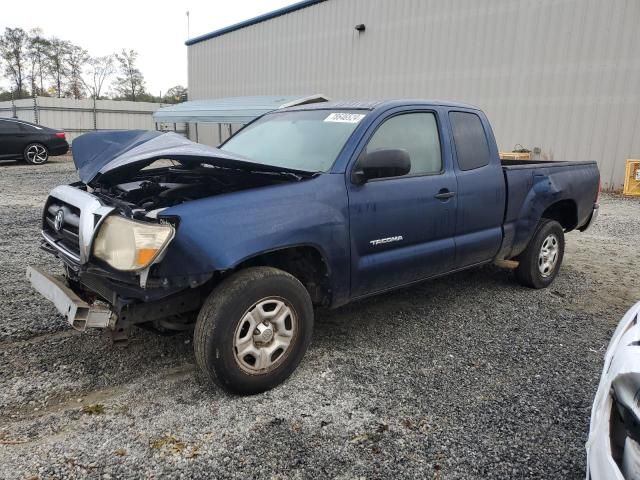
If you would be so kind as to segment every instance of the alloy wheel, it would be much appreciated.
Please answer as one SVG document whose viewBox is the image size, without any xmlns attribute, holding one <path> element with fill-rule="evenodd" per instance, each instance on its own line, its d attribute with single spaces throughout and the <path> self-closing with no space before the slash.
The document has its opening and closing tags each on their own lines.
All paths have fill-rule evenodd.
<svg viewBox="0 0 640 480">
<path fill-rule="evenodd" d="M 28 147 L 26 151 L 26 155 L 29 162 L 35 164 L 41 164 L 47 161 L 48 156 L 46 148 L 41 145 L 33 144 Z"/>
</svg>

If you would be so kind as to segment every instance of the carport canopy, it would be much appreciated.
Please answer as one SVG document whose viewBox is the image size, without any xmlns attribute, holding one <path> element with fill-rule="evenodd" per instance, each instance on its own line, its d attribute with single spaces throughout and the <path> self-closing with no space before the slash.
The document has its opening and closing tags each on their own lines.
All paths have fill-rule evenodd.
<svg viewBox="0 0 640 480">
<path fill-rule="evenodd" d="M 235 125 L 248 123 L 257 117 L 274 110 L 291 106 L 330 101 L 328 97 L 320 94 L 304 96 L 251 96 L 189 101 L 161 108 L 153 114 L 154 122 L 159 123 L 176 123 L 180 122 L 193 123 L 211 123 Z"/>
</svg>

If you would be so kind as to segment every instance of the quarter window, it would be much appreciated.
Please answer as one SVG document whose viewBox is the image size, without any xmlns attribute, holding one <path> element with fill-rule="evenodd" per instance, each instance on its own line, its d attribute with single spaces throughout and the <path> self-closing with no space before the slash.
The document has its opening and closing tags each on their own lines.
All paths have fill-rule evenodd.
<svg viewBox="0 0 640 480">
<path fill-rule="evenodd" d="M 27 133 L 34 133 L 38 131 L 38 129 L 31 125 L 23 123 L 18 123 L 18 125 L 21 131 Z"/>
<path fill-rule="evenodd" d="M 488 165 L 490 159 L 489 148 L 484 128 L 480 119 L 476 114 L 464 112 L 449 112 L 449 118 L 451 123 L 459 169 L 464 171 L 475 169 Z"/>
<path fill-rule="evenodd" d="M 366 153 L 382 149 L 404 149 L 409 153 L 411 164 L 409 175 L 415 175 L 439 173 L 442 169 L 442 161 L 437 122 L 433 113 L 426 112 L 422 113 L 412 113 L 397 115 L 385 121 L 376 131 L 370 140 L 366 148 Z"/>
</svg>

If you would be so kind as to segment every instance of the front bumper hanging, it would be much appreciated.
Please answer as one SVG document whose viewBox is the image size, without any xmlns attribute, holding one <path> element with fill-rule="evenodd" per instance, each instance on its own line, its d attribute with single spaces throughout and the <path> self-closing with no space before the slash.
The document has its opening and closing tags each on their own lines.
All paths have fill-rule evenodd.
<svg viewBox="0 0 640 480">
<path fill-rule="evenodd" d="M 63 277 L 49 274 L 35 267 L 27 267 L 26 275 L 34 289 L 54 304 L 59 313 L 63 315 L 74 329 L 83 331 L 87 328 L 105 328 L 109 326 L 111 321 L 112 313 L 108 308 L 98 305 L 91 305 L 83 300 L 67 286 Z"/>
</svg>

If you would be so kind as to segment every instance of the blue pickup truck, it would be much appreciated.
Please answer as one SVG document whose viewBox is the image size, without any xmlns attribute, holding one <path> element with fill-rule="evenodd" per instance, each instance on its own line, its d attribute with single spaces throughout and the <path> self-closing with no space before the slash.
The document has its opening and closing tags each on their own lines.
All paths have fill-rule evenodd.
<svg viewBox="0 0 640 480">
<path fill-rule="evenodd" d="M 413 283 L 492 262 L 514 269 L 517 281 L 530 288 L 546 288 L 558 274 L 564 253 L 564 231 L 587 229 L 598 213 L 599 171 L 595 162 L 501 161 L 490 125 L 483 112 L 471 106 L 446 101 L 400 101 L 325 103 L 279 109 L 254 120 L 218 148 L 195 143 L 173 133 L 130 131 L 88 133 L 75 140 L 72 149 L 81 182 L 53 189 L 45 204 L 42 221 L 42 247 L 63 261 L 65 276 L 56 276 L 32 266 L 26 272 L 34 288 L 51 301 L 76 329 L 99 327 L 111 330 L 114 341 L 125 341 L 132 326 L 138 326 L 165 333 L 194 329 L 195 360 L 204 377 L 230 391 L 245 394 L 261 392 L 283 382 L 299 364 L 311 339 L 315 307 L 333 307 Z"/>
</svg>

